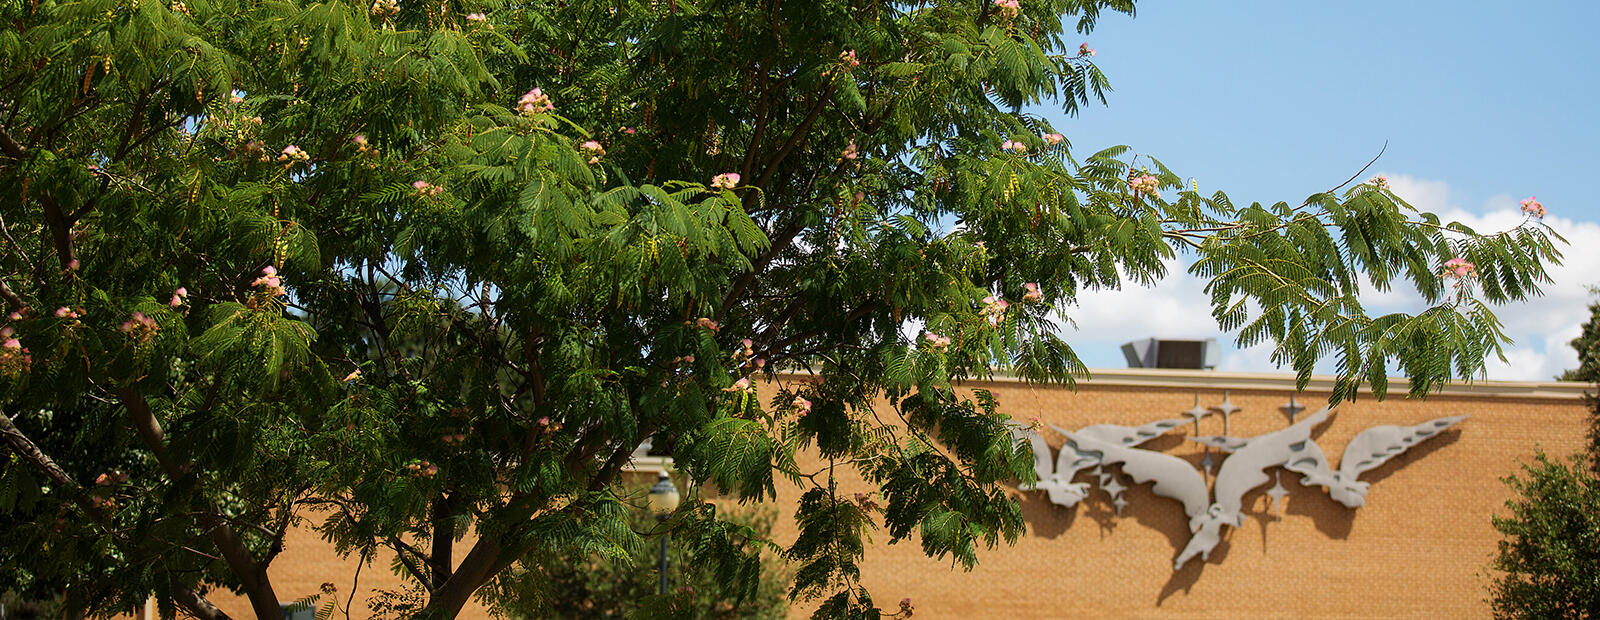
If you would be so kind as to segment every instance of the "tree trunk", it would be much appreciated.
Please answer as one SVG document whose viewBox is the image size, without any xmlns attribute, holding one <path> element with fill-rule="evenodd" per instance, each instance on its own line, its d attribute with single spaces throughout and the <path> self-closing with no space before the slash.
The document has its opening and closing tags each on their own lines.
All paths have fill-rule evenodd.
<svg viewBox="0 0 1600 620">
<path fill-rule="evenodd" d="M 251 553 L 226 520 L 222 519 L 213 505 L 202 505 L 196 518 L 220 552 L 245 591 L 258 618 L 275 620 L 282 617 L 283 613 L 264 566 L 257 563 Z M 120 388 L 117 393 L 129 416 L 130 421 L 147 447 L 156 457 L 164 472 L 173 483 L 177 483 L 185 474 L 185 468 L 177 463 L 165 447 L 164 434 L 143 396 L 131 388 Z"/>
</svg>

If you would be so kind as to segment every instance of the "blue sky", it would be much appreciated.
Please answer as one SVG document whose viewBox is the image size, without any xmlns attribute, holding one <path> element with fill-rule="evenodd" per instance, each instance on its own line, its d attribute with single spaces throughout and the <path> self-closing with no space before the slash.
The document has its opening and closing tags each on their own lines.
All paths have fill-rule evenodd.
<svg viewBox="0 0 1600 620">
<path fill-rule="evenodd" d="M 1516 341 L 1510 363 L 1491 363 L 1489 378 L 1541 380 L 1571 364 L 1564 345 L 1586 316 L 1587 285 L 1600 283 L 1600 210 L 1582 187 L 1600 160 L 1600 125 L 1588 119 L 1600 91 L 1593 67 L 1600 58 L 1600 40 L 1585 29 L 1600 21 L 1600 3 L 1374 2 L 1321 3 L 1245 1 L 1218 3 L 1141 2 L 1137 17 L 1107 16 L 1085 40 L 1099 52 L 1095 60 L 1113 83 L 1107 106 L 1091 106 L 1074 118 L 1040 107 L 1081 155 L 1120 143 L 1160 159 L 1181 176 L 1197 178 L 1202 192 L 1223 189 L 1238 202 L 1298 202 L 1351 176 L 1388 142 L 1386 153 L 1362 178 L 1381 171 L 1395 180 L 1396 191 L 1416 206 L 1480 226 L 1515 226 L 1517 199 L 1535 194 L 1551 212 L 1546 221 L 1574 244 L 1545 299 L 1499 312 Z M 1124 365 L 1114 343 L 1147 335 L 1190 336 L 1218 335 L 1206 312 L 1199 282 L 1179 277 L 1156 289 L 1085 298 L 1083 308 L 1069 312 L 1083 330 L 1072 340 L 1092 368 Z M 1224 369 L 1272 370 L 1263 350 L 1229 352 Z M 1414 309 L 1414 300 L 1387 295 L 1373 300 L 1381 310 Z M 1146 313 L 1130 321 L 1128 311 Z"/>
</svg>

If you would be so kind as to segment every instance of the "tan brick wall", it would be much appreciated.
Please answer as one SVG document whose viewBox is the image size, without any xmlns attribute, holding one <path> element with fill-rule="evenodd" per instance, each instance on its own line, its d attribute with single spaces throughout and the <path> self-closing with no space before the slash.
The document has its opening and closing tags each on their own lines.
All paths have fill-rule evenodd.
<svg viewBox="0 0 1600 620">
<path fill-rule="evenodd" d="M 1507 387 L 1500 394 L 1447 393 L 1416 402 L 1398 395 L 1382 403 L 1366 398 L 1344 405 L 1313 436 L 1335 462 L 1352 436 L 1373 425 L 1409 425 L 1447 415 L 1471 414 L 1467 421 L 1361 477 L 1372 484 L 1366 507 L 1350 510 L 1330 500 L 1322 489 L 1301 487 L 1295 474 L 1281 477 L 1290 494 L 1274 516 L 1261 489 L 1246 496 L 1246 525 L 1229 531 L 1205 564 L 1195 560 L 1174 574 L 1171 561 L 1188 539 L 1187 520 L 1178 502 L 1151 494 L 1147 483 L 1124 492 L 1130 506 L 1117 518 L 1105 493 L 1096 489 L 1085 502 L 1069 510 L 1047 502 L 1041 492 L 1020 493 L 1027 531 L 1016 545 L 980 552 L 980 567 L 969 573 L 923 555 L 915 539 L 888 546 L 886 533 L 877 532 L 862 569 L 864 582 L 884 607 L 910 596 L 918 618 L 1462 618 L 1487 617 L 1486 568 L 1499 540 L 1489 521 L 1511 495 L 1500 479 L 1517 471 L 1538 446 L 1562 456 L 1580 449 L 1587 413 L 1570 388 L 1557 398 L 1530 388 L 1528 398 Z M 1101 422 L 1134 425 L 1181 415 L 1199 393 L 1202 406 L 1220 403 L 1227 374 L 1184 387 L 1083 383 L 1076 392 L 1003 381 L 968 384 L 994 391 L 1006 413 L 1072 429 Z M 333 582 L 347 597 L 355 561 L 338 559 L 313 531 L 294 531 L 271 573 L 279 595 L 286 601 L 313 593 L 322 582 Z M 1244 409 L 1232 417 L 1233 435 L 1249 436 L 1281 429 L 1288 420 L 1277 408 L 1287 402 L 1291 380 L 1281 378 L 1230 391 L 1232 402 Z M 351 617 L 366 617 L 365 596 L 374 588 L 398 588 L 387 557 L 364 569 Z M 1175 432 L 1144 445 L 1198 463 L 1202 452 Z M 213 599 L 234 617 L 249 617 L 242 599 L 215 594 Z M 791 515 L 798 489 L 780 487 L 780 515 Z M 796 535 L 791 522 L 781 517 L 774 536 L 785 545 Z M 1217 415 L 1202 421 L 1202 434 L 1221 434 L 1221 419 Z M 1328 394 L 1309 391 L 1298 398 L 1314 409 Z M 857 478 L 844 473 L 844 491 L 868 490 Z M 481 607 L 469 606 L 461 618 L 488 617 Z M 1051 446 L 1059 447 L 1062 438 L 1046 431 Z M 805 604 L 794 611 L 797 618 L 810 612 Z M 471 541 L 458 545 L 458 559 Z"/>
<path fill-rule="evenodd" d="M 863 581 L 883 607 L 891 607 L 904 596 L 913 599 L 917 618 L 1471 618 L 1488 616 L 1485 573 L 1498 539 L 1490 520 L 1511 496 L 1500 478 L 1513 473 L 1539 447 L 1562 456 L 1580 449 L 1587 414 L 1581 402 L 1569 399 L 1437 396 L 1418 402 L 1401 395 L 1381 403 L 1368 398 L 1344 405 L 1312 436 L 1336 463 L 1350 437 L 1376 424 L 1408 425 L 1447 415 L 1470 414 L 1468 420 L 1361 477 L 1372 484 L 1366 507 L 1351 510 L 1332 501 L 1322 489 L 1301 487 L 1295 474 L 1281 476 L 1289 494 L 1275 516 L 1263 488 L 1246 495 L 1245 527 L 1230 530 L 1205 563 L 1193 560 L 1175 574 L 1171 561 L 1188 540 L 1187 519 L 1178 501 L 1152 495 L 1148 483 L 1124 492 L 1129 505 L 1119 519 L 1108 496 L 1096 487 L 1087 500 L 1070 509 L 1049 503 L 1042 492 L 1020 493 L 1027 531 L 1013 548 L 1003 546 L 980 553 L 980 565 L 970 573 L 924 556 L 915 539 L 888 546 L 881 531 L 863 566 Z M 1193 406 L 1196 392 L 1203 406 L 1221 402 L 1222 389 L 1081 385 L 1077 393 L 1007 382 L 968 385 L 992 389 L 1006 413 L 1073 429 L 1097 423 L 1136 425 L 1178 415 Z M 1232 417 L 1232 434 L 1246 437 L 1279 429 L 1288 423 L 1278 407 L 1287 403 L 1289 390 L 1231 390 L 1231 401 L 1244 409 Z M 1200 462 L 1202 451 L 1176 430 L 1143 446 Z M 1202 421 L 1201 434 L 1222 434 L 1220 415 Z M 1315 409 L 1328 395 L 1308 392 L 1298 399 Z M 780 541 L 793 540 L 793 525 L 781 522 Z M 1063 438 L 1047 430 L 1047 440 L 1058 449 Z M 846 491 L 865 490 L 853 476 Z M 793 501 L 796 491 L 789 488 L 781 500 Z"/>
<path fill-rule="evenodd" d="M 342 610 L 354 586 L 356 595 L 350 605 L 350 618 L 368 618 L 371 614 L 367 602 L 375 589 L 403 591 L 403 580 L 391 570 L 393 554 L 382 554 L 374 561 L 361 569 L 357 583 L 357 553 L 343 559 L 335 553 L 333 545 L 324 541 L 312 527 L 296 527 L 286 536 L 283 551 L 270 566 L 269 573 L 276 594 L 285 604 L 319 592 L 322 583 L 334 583 L 342 611 L 333 617 L 344 618 Z M 244 597 L 215 591 L 207 597 L 233 618 L 254 617 L 249 604 Z M 470 600 L 459 617 L 463 619 L 486 619 L 491 617 L 483 607 Z M 469 538 L 458 542 L 453 550 L 457 562 L 468 552 L 474 540 Z M 317 518 L 314 513 L 306 518 Z"/>
</svg>

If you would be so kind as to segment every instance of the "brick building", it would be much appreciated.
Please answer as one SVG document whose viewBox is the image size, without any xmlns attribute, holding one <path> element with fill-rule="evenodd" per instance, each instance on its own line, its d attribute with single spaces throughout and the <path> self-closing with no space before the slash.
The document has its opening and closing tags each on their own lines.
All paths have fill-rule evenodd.
<svg viewBox="0 0 1600 620">
<path fill-rule="evenodd" d="M 1364 506 L 1353 510 L 1333 501 L 1321 487 L 1301 487 L 1299 475 L 1285 472 L 1276 478 L 1287 492 L 1275 512 L 1265 484 L 1244 495 L 1244 525 L 1227 531 L 1206 562 L 1195 559 L 1174 572 L 1172 561 L 1191 535 L 1183 506 L 1119 474 L 1126 506 L 1119 518 L 1106 491 L 1094 486 L 1084 501 L 1069 509 L 1049 502 L 1042 491 L 1018 491 L 1028 530 L 1016 544 L 980 552 L 980 565 L 971 572 L 925 557 L 914 540 L 888 546 L 879 534 L 863 565 L 863 580 L 878 601 L 913 600 L 918 618 L 1030 617 L 1177 618 L 1456 618 L 1488 616 L 1487 567 L 1499 539 L 1490 522 L 1511 495 L 1501 478 L 1516 473 L 1538 448 L 1561 457 L 1581 449 L 1587 421 L 1583 384 L 1482 382 L 1447 386 L 1424 400 L 1406 400 L 1402 383 L 1381 403 L 1367 396 L 1341 406 L 1312 435 L 1336 466 L 1347 443 L 1362 430 L 1381 425 L 1409 426 L 1445 416 L 1468 415 L 1467 419 L 1360 476 L 1371 485 Z M 1229 401 L 1241 410 L 1231 416 L 1231 436 L 1248 437 L 1283 429 L 1290 420 L 1282 409 L 1294 393 L 1292 376 L 1191 370 L 1130 369 L 1097 371 L 1075 391 L 1004 380 L 968 383 L 967 388 L 992 390 L 1005 412 L 1072 430 L 1095 424 L 1139 425 L 1180 415 L 1183 410 Z M 309 530 L 294 532 L 272 570 L 275 587 L 287 601 L 309 594 L 328 581 L 348 594 L 356 562 L 335 557 L 330 547 Z M 1196 432 L 1184 426 L 1141 446 L 1188 460 L 1198 469 L 1206 449 L 1183 438 Z M 394 588 L 399 584 L 383 558 L 364 569 L 351 617 L 362 615 L 370 588 Z M 1294 398 L 1312 411 L 1325 402 L 1332 383 L 1320 377 Z M 249 616 L 244 601 L 219 595 L 213 600 L 236 617 Z M 780 486 L 780 514 L 790 514 L 798 491 Z M 1200 421 L 1200 435 L 1222 434 L 1222 421 L 1215 415 Z M 774 534 L 781 544 L 793 540 L 794 526 L 781 518 Z M 870 490 L 857 479 L 845 478 L 843 491 Z M 1042 434 L 1054 449 L 1064 438 L 1047 429 Z M 483 609 L 470 606 L 461 617 L 487 617 Z M 806 380 L 800 376 L 779 376 L 778 384 Z M 794 615 L 809 615 L 809 607 L 800 605 Z"/>
</svg>

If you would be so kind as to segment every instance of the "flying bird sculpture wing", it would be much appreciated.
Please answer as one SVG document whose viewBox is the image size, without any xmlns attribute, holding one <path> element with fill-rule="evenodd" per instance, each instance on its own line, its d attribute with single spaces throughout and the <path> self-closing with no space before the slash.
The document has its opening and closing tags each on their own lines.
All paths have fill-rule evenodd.
<svg viewBox="0 0 1600 620">
<path fill-rule="evenodd" d="M 1302 484 L 1308 486 L 1321 486 L 1332 489 L 1339 485 L 1338 477 L 1325 453 L 1315 441 L 1309 438 L 1301 444 L 1291 445 L 1292 453 L 1290 457 L 1283 465 L 1285 469 L 1302 475 Z"/>
<path fill-rule="evenodd" d="M 1224 462 L 1218 471 L 1215 487 L 1216 500 L 1225 510 L 1229 516 L 1242 524 L 1242 498 L 1250 490 L 1271 481 L 1265 470 L 1286 463 L 1295 455 L 1297 447 L 1303 448 L 1310 439 L 1310 433 L 1313 427 L 1326 420 L 1329 410 L 1324 408 L 1284 429 L 1250 438 Z"/>
<path fill-rule="evenodd" d="M 1336 474 L 1337 484 L 1329 487 L 1331 497 L 1349 507 L 1363 506 L 1369 483 L 1357 480 L 1361 473 L 1378 467 L 1395 456 L 1455 425 L 1467 417 L 1463 415 L 1439 418 L 1413 426 L 1378 426 L 1362 431 L 1346 447 Z"/>
<path fill-rule="evenodd" d="M 1218 448 L 1225 452 L 1235 452 L 1241 449 L 1250 442 L 1250 438 L 1243 438 L 1227 436 L 1201 436 L 1189 438 L 1189 440 L 1213 447 Z"/>
<path fill-rule="evenodd" d="M 1192 517 L 1203 512 L 1209 503 L 1209 495 L 1204 478 L 1189 462 L 1167 454 L 1130 447 L 1114 437 L 1107 437 L 1100 433 L 1076 433 L 1057 428 L 1068 437 L 1070 444 L 1079 452 L 1096 455 L 1101 462 L 1108 464 L 1120 464 L 1123 472 L 1132 477 L 1136 483 L 1156 482 L 1152 490 L 1155 494 L 1177 500 L 1183 504 L 1187 514 Z"/>
<path fill-rule="evenodd" d="M 1034 456 L 1034 467 L 1039 479 L 1038 484 L 1019 487 L 1023 490 L 1045 490 L 1051 502 L 1067 507 L 1074 506 L 1088 495 L 1089 484 L 1072 482 L 1078 471 L 1101 464 L 1100 452 L 1081 451 L 1071 439 L 1059 452 L 1052 466 L 1049 460 L 1050 450 L 1042 437 L 1031 429 L 1013 423 L 1011 431 L 1017 442 L 1027 441 L 1032 445 Z M 1126 446 L 1139 445 L 1187 422 L 1179 419 L 1169 419 L 1134 427 L 1111 425 L 1095 425 L 1079 431 L 1113 445 Z M 1071 431 L 1052 426 L 1055 430 L 1070 437 Z"/>
<path fill-rule="evenodd" d="M 1079 430 L 1076 434 L 1089 436 L 1102 440 L 1130 447 L 1142 444 L 1180 426 L 1191 424 L 1187 419 L 1165 419 L 1135 427 L 1106 424 L 1089 426 Z M 1052 428 L 1065 435 L 1068 431 L 1052 425 Z"/>
<path fill-rule="evenodd" d="M 1090 486 L 1085 483 L 1073 483 L 1072 479 L 1078 470 L 1096 465 L 1098 461 L 1090 460 L 1086 463 L 1084 457 L 1073 450 L 1068 446 L 1064 446 L 1052 465 L 1050 448 L 1041 435 L 1028 427 L 1011 423 L 1011 434 L 1018 444 L 1026 442 L 1031 445 L 1034 458 L 1034 469 L 1038 477 L 1036 483 L 1019 485 L 1019 491 L 1044 490 L 1051 502 L 1066 507 L 1073 506 L 1087 496 Z"/>
<path fill-rule="evenodd" d="M 1217 473 L 1214 490 L 1217 499 L 1200 514 L 1190 513 L 1192 537 L 1174 561 L 1175 570 L 1195 556 L 1207 559 L 1211 550 L 1219 543 L 1223 528 L 1243 525 L 1242 498 L 1248 491 L 1271 480 L 1265 470 L 1289 461 L 1296 451 L 1309 443 L 1311 429 L 1327 418 L 1328 409 L 1324 408 L 1282 430 L 1241 440 L 1230 438 L 1231 444 L 1240 446 L 1223 463 Z"/>
</svg>

